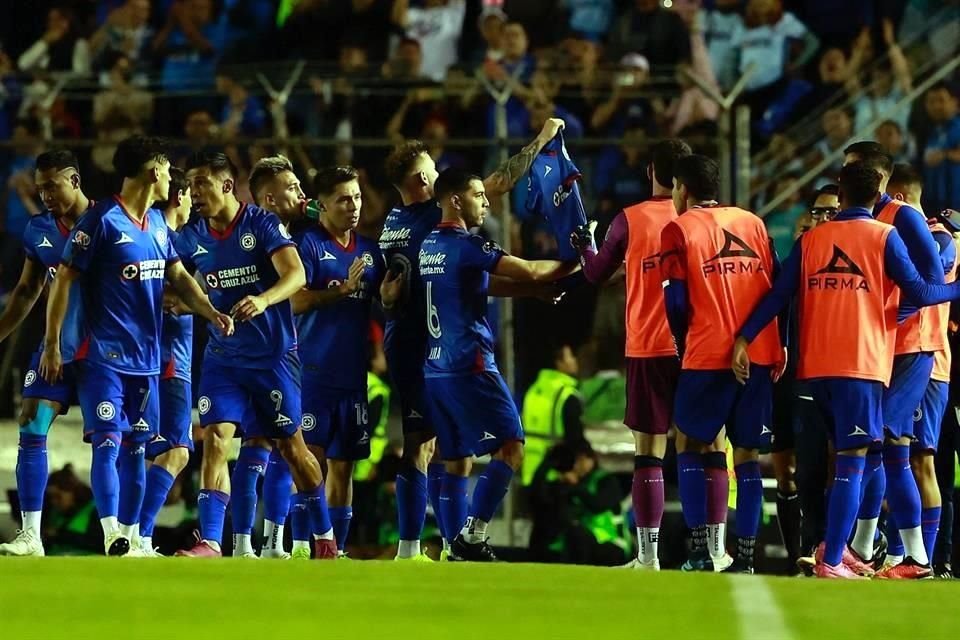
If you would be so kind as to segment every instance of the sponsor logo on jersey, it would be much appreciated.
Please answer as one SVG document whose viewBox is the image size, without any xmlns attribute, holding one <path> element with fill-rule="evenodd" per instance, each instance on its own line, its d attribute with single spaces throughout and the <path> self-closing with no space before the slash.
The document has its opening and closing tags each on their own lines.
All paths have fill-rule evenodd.
<svg viewBox="0 0 960 640">
<path fill-rule="evenodd" d="M 191 254 L 191 257 L 194 258 L 201 255 L 207 254 L 208 252 L 202 245 L 198 245 L 197 248 L 193 254 Z"/>
<path fill-rule="evenodd" d="M 292 237 L 287 228 L 283 223 L 279 223 L 278 228 L 279 232 L 283 238 L 290 240 Z"/>
<path fill-rule="evenodd" d="M 496 242 L 492 241 L 487 241 L 482 245 L 482 249 L 485 253 L 489 253 L 500 252 L 501 250 L 500 246 Z"/>
<path fill-rule="evenodd" d="M 244 233 L 240 239 L 240 247 L 247 251 L 250 251 L 256 247 L 256 237 L 251 233 Z"/>
<path fill-rule="evenodd" d="M 548 176 L 551 171 L 552 171 L 552 167 L 548 164 L 544 166 L 544 177 Z"/>
<path fill-rule="evenodd" d="M 137 263 L 131 263 L 124 266 L 121 271 L 122 277 L 127 280 L 131 280 L 138 279 L 142 281 L 157 279 L 164 279 L 166 271 L 166 264 L 165 260 L 159 259 L 154 260 L 144 260 Z"/>
<path fill-rule="evenodd" d="M 123 267 L 122 272 L 123 279 L 131 280 L 135 278 L 139 275 L 139 269 L 138 265 L 134 264 L 128 264 Z"/>
<path fill-rule="evenodd" d="M 833 254 L 827 265 L 817 271 L 807 279 L 807 289 L 828 290 L 870 291 L 864 272 L 842 249 L 835 245 L 833 245 Z"/>
<path fill-rule="evenodd" d="M 369 443 L 370 441 L 370 437 L 368 431 L 365 430 L 360 438 L 357 443 L 359 445 L 364 445 Z"/>
<path fill-rule="evenodd" d="M 319 261 L 323 261 L 336 260 L 336 256 L 331 253 L 326 249 L 324 247 L 323 254 L 319 259 Z"/>
<path fill-rule="evenodd" d="M 105 421 L 112 420 L 116 415 L 116 410 L 114 404 L 108 401 L 105 401 L 98 404 L 96 408 L 96 414 L 99 419 Z"/>
<path fill-rule="evenodd" d="M 89 235 L 85 232 L 81 230 L 77 230 L 74 235 L 72 242 L 82 249 L 88 248 L 91 243 L 91 239 Z"/>
<path fill-rule="evenodd" d="M 215 274 L 210 273 L 205 276 L 205 280 L 208 286 L 212 289 L 217 289 L 219 286 L 219 284 Z"/>
<path fill-rule="evenodd" d="M 279 427 L 283 427 L 288 426 L 292 424 L 292 420 L 288 417 L 281 413 L 278 413 L 275 422 L 275 426 Z"/>
<path fill-rule="evenodd" d="M 482 436 L 480 440 L 481 442 L 491 440 L 495 440 L 496 438 L 494 435 L 486 431 L 484 431 Z"/>
<path fill-rule="evenodd" d="M 115 245 L 125 244 L 134 242 L 132 238 L 125 232 L 121 232 L 119 239 L 115 241 Z"/>
<path fill-rule="evenodd" d="M 401 227 L 399 228 L 388 228 L 384 229 L 380 236 L 379 243 L 382 249 L 399 248 L 408 246 L 412 236 L 412 229 L 409 227 Z"/>
<path fill-rule="evenodd" d="M 854 425 L 853 430 L 847 435 L 851 437 L 854 436 L 869 436 L 869 434 L 865 431 L 858 425 Z"/>
<path fill-rule="evenodd" d="M 210 398 L 206 396 L 201 396 L 198 400 L 198 411 L 200 415 L 204 415 L 209 412 L 212 404 Z"/>
<path fill-rule="evenodd" d="M 138 431 L 150 431 L 150 426 L 142 416 L 137 422 L 132 425 L 133 430 Z"/>
<path fill-rule="evenodd" d="M 421 250 L 419 254 L 419 269 L 421 275 L 439 275 L 445 273 L 447 253 L 431 253 Z"/>
<path fill-rule="evenodd" d="M 38 248 L 52 248 L 53 246 L 52 244 L 46 236 L 43 236 L 42 241 L 35 246 Z"/>
<path fill-rule="evenodd" d="M 302 419 L 302 423 L 301 427 L 303 431 L 309 431 L 313 430 L 316 426 L 316 419 L 314 415 L 308 413 L 304 413 Z"/>
<path fill-rule="evenodd" d="M 230 288 L 252 284 L 259 282 L 260 278 L 257 265 L 247 265 L 247 266 L 222 269 L 214 273 L 210 273 L 205 276 L 206 281 L 209 286 L 214 289 L 221 288 L 221 289 Z"/>
</svg>

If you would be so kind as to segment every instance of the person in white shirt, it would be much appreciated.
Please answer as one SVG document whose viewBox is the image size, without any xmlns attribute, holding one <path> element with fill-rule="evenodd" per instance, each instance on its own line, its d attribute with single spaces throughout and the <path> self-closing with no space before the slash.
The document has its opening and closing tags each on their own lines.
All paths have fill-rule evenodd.
<svg viewBox="0 0 960 640">
<path fill-rule="evenodd" d="M 466 8 L 466 0 L 425 0 L 423 7 L 411 7 L 407 9 L 405 29 L 406 37 L 419 41 L 423 52 L 422 74 L 433 81 L 442 82 L 449 67 L 456 63 L 458 58 L 457 49 L 462 32 Z"/>
<path fill-rule="evenodd" d="M 813 57 L 819 45 L 818 40 L 795 15 L 784 11 L 781 0 L 750 0 L 746 9 L 744 28 L 738 31 L 732 43 L 738 55 L 738 73 L 743 74 L 753 65 L 755 69 L 746 84 L 746 91 L 752 92 L 773 86 L 782 79 L 789 70 L 802 66 Z M 790 55 L 796 42 L 803 43 L 803 50 L 797 55 Z"/>
<path fill-rule="evenodd" d="M 75 16 L 68 8 L 52 8 L 48 13 L 46 31 L 41 38 L 20 55 L 17 65 L 20 70 L 26 72 L 41 70 L 56 72 L 71 72 L 79 74 L 89 73 L 91 67 L 90 50 L 87 41 L 76 34 Z"/>
</svg>

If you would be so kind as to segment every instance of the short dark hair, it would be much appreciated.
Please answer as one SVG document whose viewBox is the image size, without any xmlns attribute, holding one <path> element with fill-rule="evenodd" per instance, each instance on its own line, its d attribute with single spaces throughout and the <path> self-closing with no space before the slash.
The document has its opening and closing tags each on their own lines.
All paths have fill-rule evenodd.
<svg viewBox="0 0 960 640">
<path fill-rule="evenodd" d="M 452 195 L 464 193 L 469 187 L 471 181 L 476 180 L 482 180 L 478 175 L 466 170 L 451 167 L 440 173 L 435 183 L 434 188 L 435 196 L 439 201 Z"/>
<path fill-rule="evenodd" d="M 923 185 L 924 180 L 921 174 L 912 165 L 905 163 L 899 163 L 894 166 L 888 185 L 911 186 Z"/>
<path fill-rule="evenodd" d="M 844 155 L 854 154 L 858 156 L 860 160 L 876 171 L 879 171 L 888 175 L 893 171 L 893 158 L 885 148 L 879 143 L 875 141 L 861 141 L 850 145 L 844 149 Z"/>
<path fill-rule="evenodd" d="M 903 133 L 903 127 L 896 120 L 889 119 L 880 123 L 877 127 L 878 130 L 881 127 L 891 126 L 895 128 L 898 132 Z"/>
<path fill-rule="evenodd" d="M 824 185 L 817 190 L 815 194 L 815 198 L 825 195 L 839 196 L 839 185 L 832 183 Z"/>
<path fill-rule="evenodd" d="M 319 196 L 325 196 L 330 195 L 338 185 L 358 179 L 359 175 L 357 170 L 351 166 L 331 166 L 319 170 L 314 179 L 314 187 Z"/>
<path fill-rule="evenodd" d="M 193 154 L 188 157 L 185 164 L 185 170 L 189 171 L 193 169 L 204 168 L 208 168 L 215 173 L 228 173 L 233 180 L 237 179 L 239 172 L 237 168 L 227 155 L 218 151 L 201 151 Z"/>
<path fill-rule="evenodd" d="M 59 148 L 42 153 L 36 158 L 35 167 L 36 171 L 61 170 L 68 168 L 73 168 L 79 172 L 79 163 L 75 154 L 70 150 Z"/>
<path fill-rule="evenodd" d="M 430 153 L 428 147 L 421 140 L 408 140 L 394 147 L 385 161 L 385 172 L 388 179 L 394 186 L 399 187 L 405 181 L 416 161 L 421 155 Z"/>
<path fill-rule="evenodd" d="M 684 141 L 673 137 L 656 142 L 651 148 L 651 162 L 653 166 L 653 178 L 660 186 L 668 188 L 672 187 L 674 175 L 674 165 L 678 159 L 692 154 L 692 148 Z"/>
<path fill-rule="evenodd" d="M 695 199 L 702 201 L 717 200 L 719 196 L 720 183 L 719 166 L 714 160 L 706 156 L 697 154 L 693 154 L 676 159 L 674 166 L 674 176 L 678 182 L 684 185 Z"/>
<path fill-rule="evenodd" d="M 279 154 L 274 156 L 270 156 L 262 158 L 255 163 L 251 171 L 249 178 L 249 189 L 255 201 L 259 206 L 259 193 L 265 184 L 280 174 L 287 171 L 293 172 L 293 166 L 289 159 Z"/>
<path fill-rule="evenodd" d="M 880 174 L 871 166 L 867 162 L 857 161 L 843 166 L 840 172 L 839 183 L 842 202 L 848 206 L 872 206 L 875 199 L 879 193 L 881 178 Z"/>
<path fill-rule="evenodd" d="M 934 84 L 927 90 L 927 94 L 937 91 L 942 90 L 955 97 L 956 93 L 953 86 L 949 83 L 941 80 Z"/>
<path fill-rule="evenodd" d="M 170 181 L 167 201 L 162 204 L 161 208 L 166 209 L 176 205 L 176 201 L 177 197 L 180 193 L 184 193 L 189 190 L 189 185 L 187 181 L 185 172 L 181 169 L 172 165 L 170 168 Z"/>
<path fill-rule="evenodd" d="M 134 178 L 141 174 L 146 164 L 152 161 L 158 161 L 168 159 L 169 155 L 169 145 L 166 140 L 158 137 L 141 135 L 137 134 L 129 137 L 119 142 L 113 157 L 113 165 L 115 169 L 122 178 Z"/>
</svg>

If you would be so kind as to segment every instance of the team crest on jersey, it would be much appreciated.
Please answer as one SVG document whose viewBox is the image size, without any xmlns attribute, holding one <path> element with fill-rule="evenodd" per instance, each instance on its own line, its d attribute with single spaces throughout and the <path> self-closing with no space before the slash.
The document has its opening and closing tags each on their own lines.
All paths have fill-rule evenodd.
<svg viewBox="0 0 960 640">
<path fill-rule="evenodd" d="M 482 245 L 482 249 L 485 253 L 489 253 L 498 252 L 501 250 L 499 246 L 496 242 L 492 241 L 487 241 Z"/>
<path fill-rule="evenodd" d="M 240 241 L 240 247 L 247 251 L 250 251 L 256 247 L 256 237 L 251 233 L 246 233 L 241 236 Z"/>
<path fill-rule="evenodd" d="M 26 374 L 24 381 L 24 387 L 29 387 L 36 381 L 37 375 L 34 370 L 29 370 Z"/>
<path fill-rule="evenodd" d="M 216 275 L 212 273 L 210 273 L 205 276 L 205 280 L 208 286 L 212 289 L 217 289 L 219 285 Z"/>
<path fill-rule="evenodd" d="M 88 234 L 81 230 L 77 230 L 74 235 L 72 242 L 82 249 L 85 249 L 89 247 L 91 243 L 91 239 Z"/>
<path fill-rule="evenodd" d="M 290 240 L 292 237 L 285 225 L 282 223 L 278 224 L 278 229 L 282 237 L 288 240 Z"/>
<path fill-rule="evenodd" d="M 122 269 L 121 273 L 124 279 L 128 280 L 132 280 L 136 278 L 139 274 L 139 268 L 137 264 L 127 264 Z"/>
<path fill-rule="evenodd" d="M 374 258 L 370 252 L 364 252 L 361 257 L 363 264 L 368 267 L 372 267 L 374 264 Z"/>
<path fill-rule="evenodd" d="M 308 413 L 304 413 L 302 417 L 302 423 L 301 427 L 303 431 L 312 431 L 316 426 L 316 419 L 314 415 Z"/>
<path fill-rule="evenodd" d="M 96 414 L 99 419 L 105 421 L 112 420 L 116 414 L 115 406 L 110 401 L 105 401 L 98 404 L 96 408 Z"/>
<path fill-rule="evenodd" d="M 168 235 L 166 229 L 160 229 L 156 230 L 155 234 L 155 238 L 161 247 L 166 248 L 167 243 L 168 239 Z"/>
<path fill-rule="evenodd" d="M 338 287 L 343 283 L 339 280 L 334 279 L 329 282 L 327 286 L 328 289 L 332 289 Z"/>
<path fill-rule="evenodd" d="M 211 406 L 211 402 L 208 396 L 201 396 L 198 400 L 198 404 L 197 404 L 199 415 L 204 415 L 209 412 Z"/>
</svg>

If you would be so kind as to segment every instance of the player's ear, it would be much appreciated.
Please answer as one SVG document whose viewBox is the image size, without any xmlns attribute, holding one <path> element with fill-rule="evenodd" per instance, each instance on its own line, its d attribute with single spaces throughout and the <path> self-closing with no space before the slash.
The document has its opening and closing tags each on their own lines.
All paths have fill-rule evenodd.
<svg viewBox="0 0 960 640">
<path fill-rule="evenodd" d="M 222 191 L 225 195 L 234 191 L 234 182 L 232 178 L 228 178 L 223 181 Z"/>
<path fill-rule="evenodd" d="M 75 172 L 70 178 L 70 182 L 71 186 L 75 189 L 79 189 L 81 184 L 81 178 L 79 174 Z"/>
<path fill-rule="evenodd" d="M 418 175 L 420 182 L 422 186 L 425 186 L 429 185 L 429 181 L 426 172 L 422 171 L 420 171 Z"/>
</svg>

